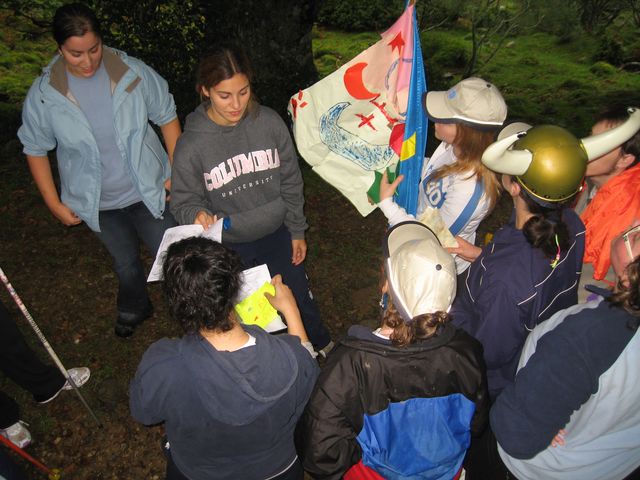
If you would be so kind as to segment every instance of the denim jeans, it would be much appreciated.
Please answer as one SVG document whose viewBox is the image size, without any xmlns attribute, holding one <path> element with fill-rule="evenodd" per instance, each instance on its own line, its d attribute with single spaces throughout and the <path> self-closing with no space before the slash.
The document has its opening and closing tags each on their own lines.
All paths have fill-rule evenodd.
<svg viewBox="0 0 640 480">
<path fill-rule="evenodd" d="M 144 242 L 153 257 L 155 257 L 165 230 L 177 225 L 169 210 L 167 203 L 163 217 L 155 219 L 142 201 L 124 208 L 100 211 L 99 218 L 101 232 L 95 232 L 112 257 L 113 261 L 113 269 L 119 280 L 117 303 L 118 315 L 131 321 L 136 319 L 143 320 L 150 307 L 150 303 L 147 291 L 145 270 L 140 257 L 140 239 Z"/>
</svg>

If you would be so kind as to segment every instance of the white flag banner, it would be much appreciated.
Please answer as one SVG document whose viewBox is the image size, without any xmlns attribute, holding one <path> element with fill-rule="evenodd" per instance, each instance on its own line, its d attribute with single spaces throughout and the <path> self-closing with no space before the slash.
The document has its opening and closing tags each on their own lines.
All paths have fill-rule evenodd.
<svg viewBox="0 0 640 480">
<path fill-rule="evenodd" d="M 420 56 L 419 39 L 414 39 L 414 6 L 410 4 L 392 27 L 382 34 L 380 40 L 336 71 L 305 90 L 301 90 L 290 99 L 289 110 L 293 120 L 293 130 L 298 149 L 305 160 L 324 179 L 346 196 L 363 216 L 376 209 L 367 200 L 367 191 L 374 183 L 376 171 L 395 166 L 401 158 L 408 159 L 416 154 L 416 137 L 407 138 L 405 128 L 412 76 L 412 70 L 415 42 Z M 422 81 L 424 86 L 424 75 L 420 58 Z"/>
</svg>

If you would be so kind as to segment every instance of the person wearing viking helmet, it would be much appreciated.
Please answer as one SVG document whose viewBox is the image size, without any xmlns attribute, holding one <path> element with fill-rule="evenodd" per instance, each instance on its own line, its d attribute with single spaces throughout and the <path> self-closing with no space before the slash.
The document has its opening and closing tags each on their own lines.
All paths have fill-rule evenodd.
<svg viewBox="0 0 640 480">
<path fill-rule="evenodd" d="M 485 461 L 480 478 L 516 478 L 520 480 L 534 480 L 552 478 L 556 480 L 638 480 L 640 476 L 640 416 L 637 411 L 640 400 L 640 332 L 640 228 L 636 226 L 625 231 L 611 242 L 610 257 L 618 281 L 615 289 L 587 303 L 575 305 L 558 313 L 535 328 L 527 337 L 514 383 L 506 388 L 491 408 L 491 428 L 482 447 Z"/>
<path fill-rule="evenodd" d="M 585 244 L 585 228 L 579 217 L 570 207 L 577 193 L 581 190 L 588 162 L 607 152 L 633 134 L 628 132 L 640 119 L 640 112 L 634 109 L 627 122 L 602 134 L 579 140 L 565 129 L 550 125 L 531 127 L 525 124 L 507 126 L 483 154 L 482 161 L 488 168 L 502 175 L 503 186 L 513 199 L 514 209 L 510 221 L 495 233 L 493 240 L 481 250 L 474 246 L 468 257 L 477 256 L 468 271 L 451 310 L 455 323 L 483 343 L 490 394 L 494 400 L 513 380 L 523 344 L 529 331 L 558 311 L 577 303 L 578 282 L 581 269 Z"/>
<path fill-rule="evenodd" d="M 609 245 L 614 237 L 640 220 L 640 131 L 636 131 L 631 137 L 593 160 L 588 165 L 586 173 L 587 188 L 582 191 L 575 210 L 580 214 L 586 228 L 586 244 L 584 261 L 580 283 L 579 298 L 580 304 L 588 299 L 589 292 L 583 287 L 587 284 L 593 284 L 610 289 L 615 284 L 616 276 L 612 268 Z M 592 134 L 604 133 L 625 122 L 629 117 L 630 113 L 627 108 L 617 106 L 601 113 L 592 128 Z"/>
</svg>

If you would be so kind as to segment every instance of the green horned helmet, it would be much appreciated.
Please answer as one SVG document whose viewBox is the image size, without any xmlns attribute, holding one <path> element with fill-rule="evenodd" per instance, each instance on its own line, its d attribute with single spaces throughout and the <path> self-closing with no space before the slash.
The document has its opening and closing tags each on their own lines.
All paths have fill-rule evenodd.
<svg viewBox="0 0 640 480">
<path fill-rule="evenodd" d="M 548 206 L 568 200 L 581 190 L 588 162 L 597 158 L 619 146 L 633 136 L 640 128 L 640 109 L 628 107 L 629 118 L 623 123 L 600 134 L 588 137 L 580 140 L 564 128 L 551 125 L 532 126 L 522 123 L 510 124 L 501 131 L 497 141 L 488 147 L 483 154 L 482 163 L 490 169 L 498 173 L 513 175 L 533 200 L 544 206 Z"/>
</svg>

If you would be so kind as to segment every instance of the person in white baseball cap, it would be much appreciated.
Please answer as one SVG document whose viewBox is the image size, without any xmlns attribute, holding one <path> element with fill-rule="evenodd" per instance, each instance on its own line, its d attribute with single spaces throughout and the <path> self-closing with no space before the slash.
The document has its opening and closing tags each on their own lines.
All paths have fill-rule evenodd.
<svg viewBox="0 0 640 480">
<path fill-rule="evenodd" d="M 492 130 L 501 127 L 507 115 L 507 107 L 503 98 L 497 87 L 483 79 L 475 77 L 471 77 L 463 80 L 446 91 L 435 91 L 424 93 L 424 108 L 429 118 L 436 123 L 462 123 L 475 128 L 485 128 Z"/>
<path fill-rule="evenodd" d="M 453 258 L 443 249 L 434 233 L 422 223 L 411 221 L 398 224 L 389 230 L 383 243 L 384 270 L 381 326 L 375 330 L 359 325 L 351 326 L 346 339 L 342 340 L 328 358 L 307 408 L 302 427 L 304 468 L 314 477 L 347 479 L 406 477 L 410 475 L 422 478 L 454 478 L 459 473 L 472 433 L 479 433 L 484 427 L 488 410 L 488 397 L 482 351 L 478 342 L 452 325 L 448 311 L 456 292 L 456 272 Z"/>
<path fill-rule="evenodd" d="M 456 272 L 452 256 L 442 248 L 435 234 L 426 226 L 418 222 L 406 222 L 397 225 L 388 232 L 383 248 L 385 259 L 386 289 L 397 312 L 404 322 L 399 325 L 412 329 L 416 317 L 437 312 L 448 312 L 454 298 L 456 289 Z"/>
<path fill-rule="evenodd" d="M 428 211 L 436 208 L 451 233 L 473 244 L 478 226 L 494 207 L 499 197 L 500 184 L 497 178 L 480 160 L 483 152 L 495 139 L 495 135 L 507 117 L 507 106 L 497 87 L 481 78 L 466 78 L 446 91 L 434 91 L 426 93 L 424 97 L 425 113 L 434 124 L 435 136 L 441 142 L 431 157 L 425 159 L 419 191 L 416 218 L 421 219 Z M 391 225 L 414 218 L 392 201 L 393 193 L 404 176 L 399 176 L 391 185 L 384 176 L 381 185 L 379 206 Z M 471 263 L 458 256 L 455 260 L 458 275 L 465 271 Z"/>
</svg>

